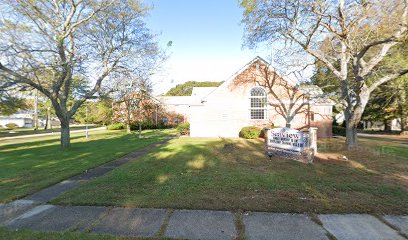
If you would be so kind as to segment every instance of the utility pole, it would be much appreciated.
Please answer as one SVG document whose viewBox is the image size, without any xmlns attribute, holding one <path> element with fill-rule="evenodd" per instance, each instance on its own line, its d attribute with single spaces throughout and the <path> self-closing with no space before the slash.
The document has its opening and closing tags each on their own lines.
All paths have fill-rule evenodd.
<svg viewBox="0 0 408 240">
<path fill-rule="evenodd" d="M 155 114 L 156 112 L 155 117 L 155 123 L 157 128 L 158 124 L 158 104 L 155 104 L 156 109 Z"/>
<path fill-rule="evenodd" d="M 89 103 L 85 102 L 86 112 L 86 120 L 85 124 L 86 130 L 86 139 L 90 138 L 89 137 L 88 130 L 88 104 Z"/>
<path fill-rule="evenodd" d="M 38 128 L 38 91 L 39 90 L 35 89 L 34 107 L 34 130 L 37 130 Z"/>
</svg>

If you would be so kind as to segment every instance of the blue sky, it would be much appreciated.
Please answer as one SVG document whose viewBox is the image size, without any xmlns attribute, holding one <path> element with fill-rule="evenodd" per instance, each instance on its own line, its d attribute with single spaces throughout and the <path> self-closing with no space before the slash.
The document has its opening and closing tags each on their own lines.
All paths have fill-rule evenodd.
<svg viewBox="0 0 408 240">
<path fill-rule="evenodd" d="M 240 23 L 242 16 L 242 10 L 239 6 L 237 0 L 146 0 L 146 3 L 153 5 L 153 9 L 147 19 L 147 23 L 153 32 L 159 33 L 158 39 L 163 47 L 166 47 L 167 42 L 172 41 L 174 45 L 169 49 L 170 57 L 163 67 L 163 72 L 153 77 L 154 85 L 154 90 L 156 94 L 164 92 L 173 86 L 188 81 L 221 81 L 225 80 L 248 62 L 258 55 L 265 58 L 269 55 L 268 51 L 256 51 L 242 48 L 243 27 Z"/>
</svg>

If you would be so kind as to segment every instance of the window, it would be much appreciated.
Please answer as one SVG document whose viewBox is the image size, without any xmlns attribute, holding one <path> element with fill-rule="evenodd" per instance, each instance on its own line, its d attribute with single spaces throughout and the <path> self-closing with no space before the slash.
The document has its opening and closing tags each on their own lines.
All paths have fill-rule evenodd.
<svg viewBox="0 0 408 240">
<path fill-rule="evenodd" d="M 250 119 L 267 119 L 267 94 L 265 90 L 260 87 L 256 87 L 251 89 L 250 94 Z"/>
<path fill-rule="evenodd" d="M 168 118 L 167 117 L 163 117 L 162 120 L 163 124 L 166 125 L 167 125 L 168 121 Z"/>
<path fill-rule="evenodd" d="M 174 122 L 177 126 L 178 125 L 180 121 L 179 118 L 175 117 L 177 118 L 174 118 Z"/>
</svg>

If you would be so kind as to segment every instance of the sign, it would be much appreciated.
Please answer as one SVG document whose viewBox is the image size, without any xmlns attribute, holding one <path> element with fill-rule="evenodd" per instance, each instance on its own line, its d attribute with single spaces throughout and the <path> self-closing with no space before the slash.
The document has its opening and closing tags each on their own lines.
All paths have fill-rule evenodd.
<svg viewBox="0 0 408 240">
<path fill-rule="evenodd" d="M 272 129 L 267 129 L 266 140 L 266 150 L 269 157 L 276 155 L 277 156 L 310 162 L 311 162 L 313 157 L 317 150 L 315 141 L 316 139 L 316 132 L 317 128 L 310 128 L 308 132 L 305 132 L 294 129 L 288 128 L 276 128 Z"/>
</svg>

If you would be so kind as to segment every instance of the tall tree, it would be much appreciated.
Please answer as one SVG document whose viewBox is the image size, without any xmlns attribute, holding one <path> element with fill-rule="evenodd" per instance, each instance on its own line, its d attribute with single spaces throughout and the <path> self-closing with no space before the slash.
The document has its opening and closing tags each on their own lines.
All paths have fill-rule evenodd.
<svg viewBox="0 0 408 240">
<path fill-rule="evenodd" d="M 130 125 L 132 124 L 139 123 L 139 131 L 143 121 L 151 115 L 155 108 L 155 104 L 151 95 L 152 90 L 151 85 L 148 79 L 144 78 L 145 74 L 143 72 L 141 75 L 135 76 L 136 75 L 129 76 L 119 82 L 116 87 L 114 93 L 116 101 L 113 106 L 113 122 L 121 122 L 127 125 L 127 132 L 131 132 Z M 125 81 L 127 84 L 125 85 L 121 84 Z M 140 131 L 139 132 L 140 137 Z"/>
<path fill-rule="evenodd" d="M 20 98 L 16 97 L 14 97 L 4 92 L 1 92 L 0 90 L 0 115 L 11 115 L 18 111 L 20 109 L 22 109 L 26 107 L 26 104 L 24 100 Z"/>
<path fill-rule="evenodd" d="M 243 21 L 245 25 L 245 45 L 253 47 L 262 42 L 287 41 L 291 47 L 295 47 L 322 63 L 335 75 L 341 89 L 342 99 L 345 103 L 346 137 L 346 143 L 349 148 L 357 145 L 356 129 L 371 94 L 378 86 L 408 73 L 407 67 L 385 71 L 376 68 L 390 52 L 393 47 L 398 46 L 407 35 L 408 0 L 375 1 L 345 0 L 332 1 L 322 0 L 311 1 L 307 0 L 241 0 L 241 6 L 245 9 Z"/>
<path fill-rule="evenodd" d="M 5 0 L 1 3 L 2 13 L 0 23 L 0 78 L 5 80 L 8 85 L 29 86 L 38 90 L 50 100 L 57 116 L 61 123 L 61 146 L 66 149 L 70 144 L 69 122 L 79 107 L 88 99 L 95 98 L 100 90 L 119 75 L 137 70 L 140 64 L 146 61 L 153 61 L 159 57 L 158 48 L 153 36 L 146 26 L 143 20 L 149 9 L 138 0 L 83 0 L 61 1 L 37 0 Z M 80 84 L 75 84 L 74 78 L 81 79 Z M 70 99 L 73 103 L 69 104 Z"/>
<path fill-rule="evenodd" d="M 113 101 L 110 97 L 104 96 L 97 101 L 88 102 L 82 105 L 78 110 L 74 116 L 75 121 L 77 121 L 83 124 L 85 123 L 89 123 L 107 125 L 111 123 L 112 119 L 112 107 Z"/>
</svg>

